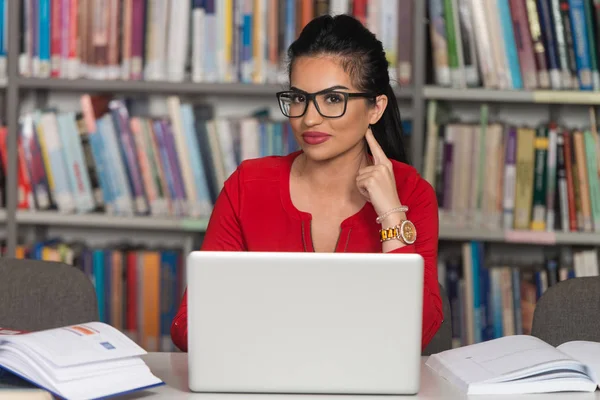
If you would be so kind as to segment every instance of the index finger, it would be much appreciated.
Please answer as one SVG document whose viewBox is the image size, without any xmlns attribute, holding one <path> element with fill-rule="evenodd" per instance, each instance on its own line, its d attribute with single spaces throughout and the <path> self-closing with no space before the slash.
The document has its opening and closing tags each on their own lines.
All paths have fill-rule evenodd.
<svg viewBox="0 0 600 400">
<path fill-rule="evenodd" d="M 368 128 L 365 137 L 366 139 L 374 159 L 374 164 L 381 164 L 387 162 L 388 160 L 383 150 L 375 138 L 370 128 Z"/>
</svg>

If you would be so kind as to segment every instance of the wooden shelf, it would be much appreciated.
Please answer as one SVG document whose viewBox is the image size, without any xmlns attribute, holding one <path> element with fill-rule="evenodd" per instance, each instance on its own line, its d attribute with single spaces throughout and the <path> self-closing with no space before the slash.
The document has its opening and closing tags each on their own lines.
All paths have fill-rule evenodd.
<svg viewBox="0 0 600 400">
<path fill-rule="evenodd" d="M 136 216 L 117 216 L 98 213 L 82 214 L 63 214 L 53 211 L 18 211 L 16 217 L 18 225 L 30 226 L 84 227 L 90 229 L 167 232 L 177 232 L 204 233 L 208 223 L 208 219 L 175 218 Z M 579 245 L 600 246 L 600 233 L 594 232 L 589 233 L 579 232 L 542 232 L 491 230 L 483 228 L 463 228 L 441 224 L 439 231 L 439 241 L 477 241 L 507 243 L 519 243 L 537 245 Z M 0 220 L 2 224 L 6 219 L 6 210 L 0 210 Z"/>
<path fill-rule="evenodd" d="M 475 241 L 530 244 L 535 245 L 556 245 L 554 244 L 571 245 L 600 246 L 600 233 L 596 232 L 587 233 L 583 232 L 564 232 L 560 231 L 550 232 L 517 231 L 491 230 L 483 228 L 460 228 L 441 224 L 439 231 L 439 236 L 440 240 L 451 241 Z"/>
<path fill-rule="evenodd" d="M 533 91 L 519 90 L 497 90 L 481 88 L 471 88 L 461 89 L 433 86 L 425 86 L 423 90 L 425 99 L 434 100 L 461 101 L 474 102 L 520 103 L 539 104 L 569 104 L 592 105 L 600 104 L 600 92 L 594 91 L 550 90 L 537 90 Z"/>
<path fill-rule="evenodd" d="M 99 213 L 81 214 L 63 214 L 51 211 L 18 211 L 16 217 L 18 225 L 32 225 L 66 227 L 82 227 L 90 229 L 101 229 L 143 231 L 170 232 L 204 232 L 207 226 L 208 220 L 204 219 L 151 217 L 141 216 L 124 216 L 108 215 Z M 3 210 L 1 217 L 5 218 L 5 213 Z"/>
<path fill-rule="evenodd" d="M 285 85 L 277 84 L 255 84 L 233 83 L 198 83 L 186 81 L 180 82 L 159 81 L 107 80 L 77 79 L 72 80 L 66 79 L 50 78 L 46 79 L 40 78 L 27 78 L 21 77 L 16 79 L 19 89 L 94 92 L 142 93 L 187 94 L 241 95 L 262 96 L 274 95 L 278 91 L 283 89 Z"/>
<path fill-rule="evenodd" d="M 178 82 L 162 81 L 105 80 L 81 79 L 37 78 L 18 77 L 15 82 L 19 89 L 71 91 L 84 92 L 103 92 L 161 94 L 191 94 L 253 96 L 275 96 L 276 92 L 286 89 L 284 84 L 257 84 L 235 83 L 222 83 L 218 82 L 212 83 L 199 83 L 187 81 Z M 413 92 L 411 88 L 395 87 L 394 91 L 398 99 L 412 99 Z"/>
</svg>

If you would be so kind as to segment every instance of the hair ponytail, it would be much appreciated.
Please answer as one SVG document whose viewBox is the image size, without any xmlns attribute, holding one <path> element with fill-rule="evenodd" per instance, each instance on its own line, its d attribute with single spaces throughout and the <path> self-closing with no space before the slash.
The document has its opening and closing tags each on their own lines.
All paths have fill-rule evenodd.
<svg viewBox="0 0 600 400">
<path fill-rule="evenodd" d="M 405 150 L 403 140 L 404 135 L 402 122 L 398 103 L 393 89 L 389 84 L 384 94 L 388 97 L 388 102 L 385 110 L 378 122 L 372 126 L 373 134 L 382 148 L 388 158 L 405 163 L 409 163 Z"/>
</svg>

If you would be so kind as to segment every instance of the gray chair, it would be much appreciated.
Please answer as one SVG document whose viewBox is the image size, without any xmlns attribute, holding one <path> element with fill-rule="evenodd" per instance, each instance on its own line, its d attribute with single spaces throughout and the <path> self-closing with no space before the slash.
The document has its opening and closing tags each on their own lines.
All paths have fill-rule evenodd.
<svg viewBox="0 0 600 400">
<path fill-rule="evenodd" d="M 8 258 L 0 258 L 0 327 L 30 331 L 34 331 L 93 321 L 97 321 L 99 317 L 95 290 L 89 278 L 80 270 L 73 266 L 58 262 Z"/>
<path fill-rule="evenodd" d="M 600 342 L 600 276 L 574 278 L 559 282 L 547 289 L 537 302 L 534 313 L 531 334 L 556 347 L 565 342 L 575 340 L 582 340 Z"/>
<path fill-rule="evenodd" d="M 441 284 L 439 286 L 443 309 L 443 321 L 435 335 L 423 351 L 421 355 L 427 356 L 447 350 L 452 348 L 451 306 L 447 295 Z"/>
</svg>

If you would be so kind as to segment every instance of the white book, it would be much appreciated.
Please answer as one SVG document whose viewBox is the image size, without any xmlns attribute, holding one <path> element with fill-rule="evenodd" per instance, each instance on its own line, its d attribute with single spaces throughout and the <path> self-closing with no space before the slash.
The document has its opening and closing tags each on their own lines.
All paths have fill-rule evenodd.
<svg viewBox="0 0 600 400">
<path fill-rule="evenodd" d="M 381 8 L 381 0 L 372 0 L 368 6 L 367 11 L 366 26 L 376 37 L 381 38 L 380 16 Z M 344 2 L 339 1 L 330 3 L 330 12 L 332 15 L 343 14 L 347 13 L 348 11 L 346 4 L 339 4 Z"/>
<path fill-rule="evenodd" d="M 492 47 L 489 27 L 486 21 L 486 12 L 484 3 L 477 0 L 471 0 L 471 13 L 478 58 L 478 64 L 481 71 L 482 82 L 485 88 L 498 88 L 499 78 L 497 68 L 501 68 L 501 65 L 495 65 L 494 54 Z"/>
<path fill-rule="evenodd" d="M 168 41 L 166 65 L 167 72 L 166 76 L 169 81 L 179 82 L 184 80 L 189 36 L 189 27 L 191 7 L 190 0 L 173 0 L 169 18 L 168 29 Z"/>
<path fill-rule="evenodd" d="M 484 2 L 485 23 L 489 34 L 489 43 L 491 47 L 492 60 L 495 65 L 495 69 L 498 86 L 499 89 L 509 89 L 513 88 L 513 81 L 508 60 L 506 56 L 506 46 L 503 39 L 502 28 L 498 9 L 497 0 L 496 1 Z"/>
<path fill-rule="evenodd" d="M 330 14 L 333 16 L 341 14 L 346 14 L 350 12 L 349 2 L 345 0 L 332 0 L 330 3 Z"/>
<path fill-rule="evenodd" d="M 261 156 L 260 145 L 260 129 L 258 121 L 256 118 L 243 118 L 240 122 L 240 128 L 241 132 L 240 139 L 240 149 L 241 155 L 240 157 L 241 161 L 258 158 Z"/>
<path fill-rule="evenodd" d="M 91 322 L 82 324 L 34 332 L 23 332 L 0 328 L 0 374 L 6 373 L 15 375 L 47 391 L 60 398 L 77 399 L 89 399 L 109 396 L 165 385 L 162 381 L 153 374 L 141 358 L 147 352 L 115 328 L 100 322 Z"/>
<path fill-rule="evenodd" d="M 594 392 L 598 386 L 598 378 L 600 371 L 600 343 L 581 341 L 572 341 L 554 347 L 538 338 L 528 335 L 513 335 L 449 350 L 430 356 L 426 363 L 429 368 L 467 394 L 523 394 L 573 391 L 580 392 Z"/>
<path fill-rule="evenodd" d="M 146 35 L 148 36 L 146 50 L 146 57 L 147 61 L 144 73 L 144 79 L 154 81 L 166 80 L 166 56 L 169 32 L 168 27 L 170 5 L 170 1 L 164 1 L 152 0 L 147 3 L 149 17 L 147 21 L 148 26 Z"/>
<path fill-rule="evenodd" d="M 202 82 L 204 74 L 205 40 L 205 17 L 206 15 L 204 7 L 194 7 L 192 11 L 192 36 L 190 39 L 192 42 L 192 51 L 191 55 L 192 71 L 191 78 L 193 82 Z"/>
</svg>

